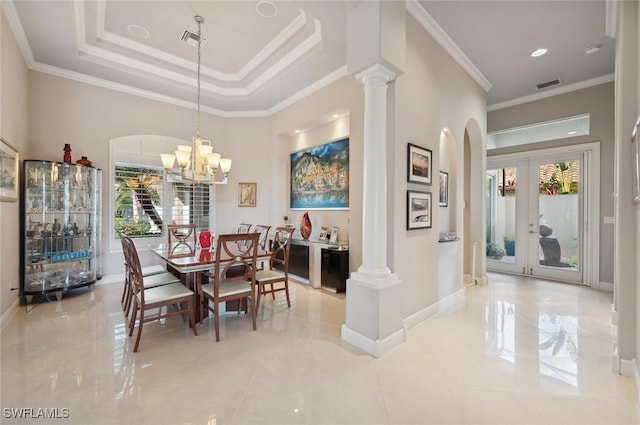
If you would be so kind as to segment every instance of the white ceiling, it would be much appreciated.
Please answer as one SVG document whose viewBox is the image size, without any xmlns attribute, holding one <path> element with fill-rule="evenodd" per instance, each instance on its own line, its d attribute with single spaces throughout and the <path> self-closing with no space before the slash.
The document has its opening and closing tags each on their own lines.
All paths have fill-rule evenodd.
<svg viewBox="0 0 640 425">
<path fill-rule="evenodd" d="M 318 0 L 273 2 L 277 9 L 275 17 L 264 17 L 257 13 L 273 6 L 262 1 L 78 0 L 37 1 L 31 0 L 2 0 L 2 6 L 28 65 L 32 69 L 193 108 L 196 101 L 197 50 L 179 40 L 185 29 L 198 33 L 194 15 L 205 17 L 201 33 L 208 39 L 202 50 L 202 110 L 225 116 L 254 116 L 267 115 L 346 75 L 346 17 L 348 9 L 359 2 Z M 488 105 L 498 107 L 564 90 L 569 90 L 613 79 L 615 40 L 605 36 L 608 13 L 604 1 L 425 1 L 407 0 L 407 10 L 488 90 Z M 556 78 L 561 80 L 560 86 L 540 92 L 534 85 Z M 550 53 L 538 59 L 529 58 L 529 53 L 537 47 L 547 47 Z M 603 46 L 596 54 L 586 55 L 583 49 L 596 43 Z"/>
</svg>

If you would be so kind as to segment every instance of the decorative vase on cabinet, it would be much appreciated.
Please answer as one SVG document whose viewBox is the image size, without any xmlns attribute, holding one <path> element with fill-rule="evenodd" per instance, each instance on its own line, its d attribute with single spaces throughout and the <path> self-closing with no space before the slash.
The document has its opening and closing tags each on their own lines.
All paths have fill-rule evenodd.
<svg viewBox="0 0 640 425">
<path fill-rule="evenodd" d="M 22 183 L 20 256 L 21 266 L 20 292 L 22 304 L 28 303 L 34 295 L 44 299 L 54 292 L 59 300 L 70 289 L 93 285 L 101 276 L 100 235 L 101 229 L 101 170 L 75 164 L 33 160 L 25 160 L 23 164 Z"/>
<path fill-rule="evenodd" d="M 300 229 L 300 233 L 304 240 L 308 239 L 311 234 L 312 230 L 312 226 L 311 221 L 307 212 L 305 212 L 301 220 Z"/>
</svg>

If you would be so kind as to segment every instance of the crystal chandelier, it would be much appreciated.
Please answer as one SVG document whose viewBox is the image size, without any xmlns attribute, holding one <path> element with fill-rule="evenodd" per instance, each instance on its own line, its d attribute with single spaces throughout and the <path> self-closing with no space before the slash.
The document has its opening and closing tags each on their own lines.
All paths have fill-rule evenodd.
<svg viewBox="0 0 640 425">
<path fill-rule="evenodd" d="M 195 16 L 194 19 L 198 25 L 197 44 L 198 57 L 197 68 L 197 126 L 196 133 L 191 146 L 185 145 L 180 145 L 174 154 L 161 154 L 162 163 L 169 176 L 172 176 L 174 172 L 174 164 L 177 159 L 177 164 L 180 170 L 180 180 L 200 184 L 226 184 L 228 175 L 231 167 L 231 159 L 221 158 L 221 154 L 213 152 L 213 148 L 211 141 L 202 139 L 200 133 L 200 121 L 201 61 L 201 51 L 202 41 L 201 28 L 204 18 L 200 16 Z M 215 180 L 219 168 L 224 176 L 224 180 Z"/>
</svg>

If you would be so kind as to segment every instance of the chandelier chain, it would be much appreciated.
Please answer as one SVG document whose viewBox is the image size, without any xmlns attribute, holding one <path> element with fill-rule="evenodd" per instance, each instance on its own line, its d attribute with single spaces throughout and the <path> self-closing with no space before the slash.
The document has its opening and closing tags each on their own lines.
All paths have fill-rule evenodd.
<svg viewBox="0 0 640 425">
<path fill-rule="evenodd" d="M 198 25 L 198 44 L 197 49 L 198 53 L 197 66 L 197 126 L 196 137 L 200 139 L 200 132 L 201 114 L 200 110 L 201 108 L 200 103 L 201 81 L 201 50 L 202 36 L 201 27 L 204 20 L 201 16 L 196 16 L 195 19 Z"/>
</svg>

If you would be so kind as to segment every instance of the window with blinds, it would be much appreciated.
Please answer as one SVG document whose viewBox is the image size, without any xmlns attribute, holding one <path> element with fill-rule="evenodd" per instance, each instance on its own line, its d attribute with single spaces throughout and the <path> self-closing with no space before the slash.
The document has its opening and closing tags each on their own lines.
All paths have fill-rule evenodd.
<svg viewBox="0 0 640 425">
<path fill-rule="evenodd" d="M 123 232 L 133 237 L 163 237 L 165 224 L 184 224 L 195 223 L 198 229 L 210 229 L 210 221 L 214 192 L 214 188 L 207 185 L 195 185 L 187 183 L 167 181 L 161 168 L 142 165 L 116 163 L 114 172 L 115 180 L 114 192 L 115 196 L 114 207 L 114 227 L 119 232 Z"/>
</svg>

